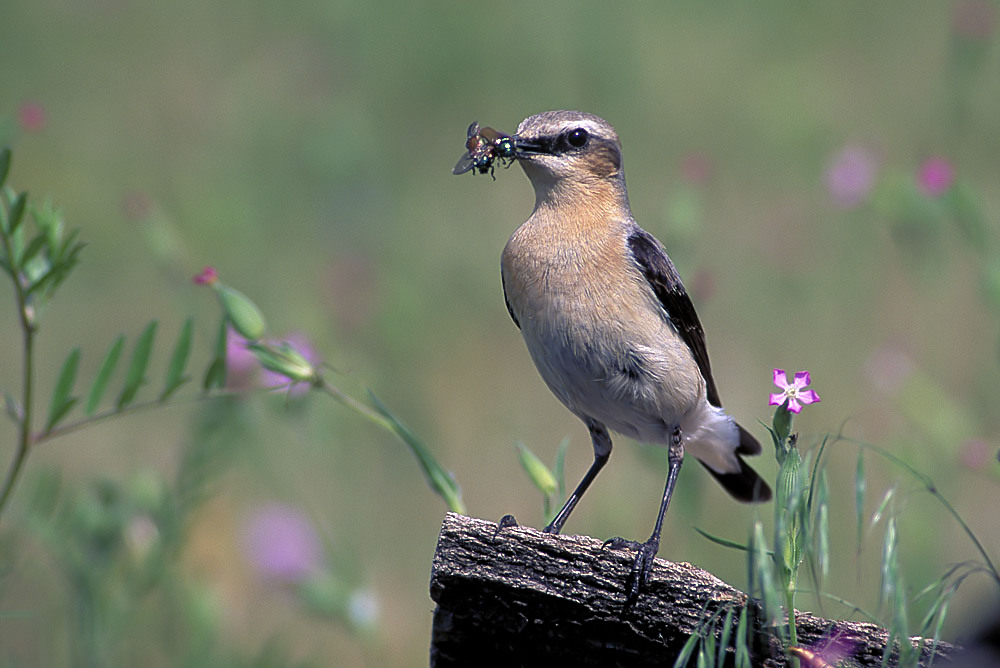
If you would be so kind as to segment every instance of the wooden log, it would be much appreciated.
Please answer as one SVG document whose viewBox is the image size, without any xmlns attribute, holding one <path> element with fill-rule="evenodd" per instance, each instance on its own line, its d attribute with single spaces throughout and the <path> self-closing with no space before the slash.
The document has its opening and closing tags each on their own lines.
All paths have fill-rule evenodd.
<svg viewBox="0 0 1000 668">
<path fill-rule="evenodd" d="M 738 616 L 748 597 L 708 572 L 688 564 L 657 559 L 648 582 L 635 605 L 625 610 L 624 584 L 634 561 L 634 550 L 604 548 L 602 541 L 587 536 L 551 535 L 524 526 L 498 530 L 498 524 L 450 513 L 444 519 L 434 557 L 430 589 L 435 603 L 431 644 L 431 667 L 440 668 L 493 665 L 532 666 L 670 667 L 691 634 L 701 631 L 705 621 L 717 612 L 720 623 L 728 607 Z M 888 632 L 870 623 L 829 620 L 796 611 L 799 645 L 821 651 L 827 647 L 848 648 L 851 666 L 880 666 Z M 761 607 L 751 599 L 749 608 L 754 632 L 751 648 L 754 666 L 784 666 L 787 662 L 775 629 L 761 629 Z M 940 642 L 934 650 L 939 659 L 954 653 L 954 647 Z M 931 658 L 931 642 L 921 644 L 923 662 Z M 727 665 L 732 665 L 734 650 L 729 642 Z"/>
</svg>

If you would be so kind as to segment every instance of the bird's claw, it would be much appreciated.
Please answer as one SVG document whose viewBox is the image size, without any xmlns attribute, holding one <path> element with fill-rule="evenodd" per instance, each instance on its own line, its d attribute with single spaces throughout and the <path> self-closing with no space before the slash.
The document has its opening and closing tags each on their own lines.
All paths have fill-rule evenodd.
<svg viewBox="0 0 1000 668">
<path fill-rule="evenodd" d="M 639 594 L 646 584 L 652 569 L 659 546 L 658 541 L 649 540 L 638 545 L 638 550 L 626 583 L 626 597 L 625 610 L 629 609 L 637 602 Z"/>
<path fill-rule="evenodd" d="M 626 600 L 625 609 L 631 608 L 637 601 L 639 594 L 644 587 L 651 572 L 659 546 L 659 542 L 651 538 L 645 542 L 639 542 L 618 537 L 614 537 L 603 542 L 602 548 L 621 549 L 636 549 L 636 555 L 625 585 Z"/>
<path fill-rule="evenodd" d="M 615 549 L 629 549 L 640 550 L 642 543 L 620 537 L 614 537 L 604 541 L 602 544 L 602 549 L 608 548 Z"/>
</svg>

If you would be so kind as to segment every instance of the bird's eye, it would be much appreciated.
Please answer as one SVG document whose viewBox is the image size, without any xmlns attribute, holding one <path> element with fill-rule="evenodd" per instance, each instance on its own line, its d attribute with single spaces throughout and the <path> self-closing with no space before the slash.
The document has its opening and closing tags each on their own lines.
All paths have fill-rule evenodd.
<svg viewBox="0 0 1000 668">
<path fill-rule="evenodd" d="M 589 133 L 584 128 L 578 128 L 569 132 L 567 136 L 567 141 L 569 145 L 575 148 L 582 148 L 587 142 L 589 138 Z"/>
</svg>

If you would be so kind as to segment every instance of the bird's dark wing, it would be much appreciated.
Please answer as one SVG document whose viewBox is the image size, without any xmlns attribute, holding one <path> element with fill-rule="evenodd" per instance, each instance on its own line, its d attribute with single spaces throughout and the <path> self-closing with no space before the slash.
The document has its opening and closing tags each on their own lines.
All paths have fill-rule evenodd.
<svg viewBox="0 0 1000 668">
<path fill-rule="evenodd" d="M 506 292 L 506 288 L 502 272 L 501 273 L 501 278 L 504 295 L 505 304 L 509 314 L 513 321 L 516 326 L 520 329 L 520 325 L 518 320 L 512 308 Z"/>
<path fill-rule="evenodd" d="M 706 383 L 707 400 L 714 406 L 721 407 L 721 401 L 711 371 L 705 340 L 704 332 L 694 307 L 673 264 L 657 240 L 644 230 L 639 229 L 629 236 L 628 245 L 633 257 L 664 308 L 669 319 L 681 337 L 690 349 Z"/>
</svg>

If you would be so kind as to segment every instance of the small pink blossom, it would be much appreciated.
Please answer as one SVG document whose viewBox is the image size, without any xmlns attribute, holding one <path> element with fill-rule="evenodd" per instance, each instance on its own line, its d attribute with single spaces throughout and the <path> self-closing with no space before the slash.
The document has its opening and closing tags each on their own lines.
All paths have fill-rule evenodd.
<svg viewBox="0 0 1000 668">
<path fill-rule="evenodd" d="M 47 116 L 45 108 L 38 102 L 28 101 L 21 104 L 18 110 L 18 120 L 21 128 L 27 132 L 38 132 L 44 129 L 47 122 Z"/>
<path fill-rule="evenodd" d="M 864 203 L 874 188 L 878 175 L 879 166 L 877 158 L 871 150 L 861 145 L 848 144 L 832 160 L 825 174 L 825 182 L 827 190 L 835 205 L 845 209 L 853 209 Z"/>
<path fill-rule="evenodd" d="M 773 384 L 783 391 L 769 395 L 769 405 L 779 406 L 788 400 L 788 411 L 798 413 L 802 410 L 802 406 L 818 402 L 820 398 L 814 390 L 804 388 L 811 383 L 810 372 L 804 371 L 795 373 L 793 382 L 788 384 L 786 372 L 781 369 L 773 369 Z"/>
<path fill-rule="evenodd" d="M 193 282 L 198 285 L 212 285 L 218 281 L 218 272 L 213 266 L 206 266 L 200 273 L 193 278 Z"/>
<path fill-rule="evenodd" d="M 954 183 L 955 176 L 952 164 L 945 158 L 938 156 L 927 159 L 923 162 L 918 170 L 917 179 L 918 186 L 923 194 L 928 197 L 936 198 L 946 193 Z"/>
<path fill-rule="evenodd" d="M 247 349 L 247 340 L 230 327 L 227 327 L 226 354 L 226 366 L 227 370 L 226 387 L 231 390 L 242 391 L 254 388 L 259 370 L 259 366 L 256 358 L 252 352 Z"/>
<path fill-rule="evenodd" d="M 280 503 L 272 503 L 257 509 L 248 520 L 244 532 L 244 544 L 249 560 L 262 575 L 276 580 L 295 583 L 321 570 L 323 563 L 323 552 L 321 542 L 309 518 L 296 508 Z"/>
</svg>

